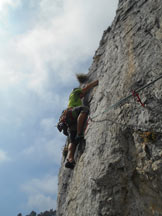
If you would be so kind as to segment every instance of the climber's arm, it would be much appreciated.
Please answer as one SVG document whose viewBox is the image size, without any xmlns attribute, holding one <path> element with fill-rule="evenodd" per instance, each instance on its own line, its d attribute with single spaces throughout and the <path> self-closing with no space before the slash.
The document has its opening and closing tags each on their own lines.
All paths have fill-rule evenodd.
<svg viewBox="0 0 162 216">
<path fill-rule="evenodd" d="M 84 95 L 92 88 L 98 85 L 98 80 L 97 80 L 95 81 L 94 81 L 86 85 L 87 86 L 82 89 L 82 94 Z"/>
</svg>

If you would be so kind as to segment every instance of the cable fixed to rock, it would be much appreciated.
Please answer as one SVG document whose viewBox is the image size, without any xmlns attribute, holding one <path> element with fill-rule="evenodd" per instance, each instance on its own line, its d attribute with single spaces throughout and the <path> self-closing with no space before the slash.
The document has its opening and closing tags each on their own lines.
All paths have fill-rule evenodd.
<svg viewBox="0 0 162 216">
<path fill-rule="evenodd" d="M 138 94 L 138 92 L 139 92 L 144 89 L 155 83 L 157 81 L 162 78 L 162 74 L 154 80 L 141 87 L 134 91 L 131 92 L 133 93 L 127 96 L 128 97 L 123 98 L 116 103 L 108 107 L 109 108 L 100 113 L 92 117 L 89 116 L 87 120 L 87 122 L 84 130 L 85 134 L 89 123 L 89 121 L 96 122 L 110 121 L 112 123 L 118 124 L 120 125 L 124 125 L 116 121 L 106 118 L 107 119 L 98 120 L 94 120 L 96 117 L 104 113 L 105 113 L 114 108 L 116 108 L 120 105 L 122 104 L 130 98 L 133 97 L 137 97 L 137 101 L 144 107 L 144 105 L 141 100 Z M 136 127 L 139 128 L 139 126 L 132 125 L 132 126 L 130 124 L 130 127 Z"/>
<path fill-rule="evenodd" d="M 97 114 L 96 116 L 90 117 L 90 119 L 94 119 L 95 118 L 101 114 L 102 114 L 109 111 L 110 110 L 114 108 L 116 108 L 120 105 L 124 103 L 130 98 L 134 96 L 134 97 L 137 96 L 138 102 L 140 102 L 143 107 L 144 105 L 141 101 L 139 97 L 138 92 L 139 92 L 144 89 L 148 87 L 156 82 L 160 79 L 162 78 L 162 73 L 159 77 L 152 81 L 148 83 L 134 91 L 129 95 L 126 97 L 121 99 L 116 103 L 110 106 L 105 110 L 101 113 Z"/>
</svg>

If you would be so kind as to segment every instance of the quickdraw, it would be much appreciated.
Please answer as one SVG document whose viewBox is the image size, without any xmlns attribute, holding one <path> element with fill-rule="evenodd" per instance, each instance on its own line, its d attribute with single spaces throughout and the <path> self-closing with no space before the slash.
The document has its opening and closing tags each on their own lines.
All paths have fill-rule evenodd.
<svg viewBox="0 0 162 216">
<path fill-rule="evenodd" d="M 141 106 L 145 107 L 144 102 L 143 104 L 140 98 L 138 93 L 134 90 L 133 89 L 132 94 L 135 99 L 137 96 L 137 103 L 138 101 L 141 105 Z"/>
</svg>

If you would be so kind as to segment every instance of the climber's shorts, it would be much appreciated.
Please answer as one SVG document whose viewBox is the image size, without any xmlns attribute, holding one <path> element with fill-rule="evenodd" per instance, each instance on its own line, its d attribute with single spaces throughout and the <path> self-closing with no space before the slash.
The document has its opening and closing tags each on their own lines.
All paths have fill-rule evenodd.
<svg viewBox="0 0 162 216">
<path fill-rule="evenodd" d="M 77 126 L 77 121 L 78 117 L 80 114 L 81 113 L 86 113 L 88 116 L 89 110 L 89 108 L 85 106 L 79 106 L 68 110 L 67 115 L 66 121 L 68 122 L 68 130 L 67 130 L 69 142 L 76 144 Z"/>
<path fill-rule="evenodd" d="M 73 118 L 68 117 L 70 118 L 68 118 L 69 126 L 68 130 L 67 133 L 68 131 L 68 136 L 69 142 L 76 144 L 77 127 L 77 120 L 80 113 L 86 113 L 88 116 L 89 110 L 89 108 L 85 106 L 80 106 L 76 107 L 72 108 L 73 109 L 68 112 L 72 112 L 72 114 Z M 72 115 L 67 115 L 70 116 Z"/>
<path fill-rule="evenodd" d="M 78 117 L 80 113 L 87 113 L 87 116 L 89 112 L 89 108 L 85 106 L 77 106 L 79 107 L 75 107 L 72 109 L 72 113 L 73 111 L 77 117 Z"/>
<path fill-rule="evenodd" d="M 68 130 L 68 139 L 69 143 L 77 144 L 76 142 L 76 138 L 75 140 L 77 134 L 77 130 Z"/>
</svg>

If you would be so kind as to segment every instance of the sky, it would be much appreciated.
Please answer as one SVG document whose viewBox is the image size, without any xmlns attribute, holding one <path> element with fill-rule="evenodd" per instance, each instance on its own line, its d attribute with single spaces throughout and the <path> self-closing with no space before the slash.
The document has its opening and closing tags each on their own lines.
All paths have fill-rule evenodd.
<svg viewBox="0 0 162 216">
<path fill-rule="evenodd" d="M 104 30 L 110 26 L 113 20 L 117 8 L 118 0 L 9 0 L 0 0 L 0 110 L 0 192 L 0 215 L 7 216 L 14 216 L 21 212 L 23 216 L 30 213 L 33 210 L 39 212 L 56 208 L 58 176 L 63 148 L 66 138 L 62 134 L 58 132 L 55 126 L 62 111 L 67 105 L 69 95 L 72 89 L 78 85 L 75 75 L 77 73 L 87 73 L 90 66 L 96 49 L 97 49 Z"/>
</svg>

